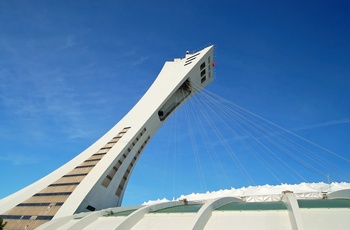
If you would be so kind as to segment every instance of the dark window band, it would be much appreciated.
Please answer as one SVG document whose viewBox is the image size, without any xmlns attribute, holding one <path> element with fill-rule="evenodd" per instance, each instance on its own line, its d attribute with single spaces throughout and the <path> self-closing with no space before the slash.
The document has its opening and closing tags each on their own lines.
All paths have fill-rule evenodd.
<svg viewBox="0 0 350 230">
<path fill-rule="evenodd" d="M 193 61 L 193 60 L 197 58 L 195 57 L 190 57 L 192 58 L 188 58 L 185 62 L 185 63 Z"/>
<path fill-rule="evenodd" d="M 49 187 L 64 186 L 77 185 L 81 182 L 73 182 L 71 183 L 62 183 L 54 184 L 50 184 Z"/>
<path fill-rule="evenodd" d="M 76 169 L 81 168 L 86 168 L 93 167 L 96 165 L 85 165 L 83 166 L 79 166 L 75 167 Z"/>
<path fill-rule="evenodd" d="M 24 220 L 28 220 L 32 218 L 34 220 L 50 220 L 54 217 L 52 216 L 38 216 L 34 217 L 36 216 L 24 215 L 0 215 L 0 218 L 7 219 L 15 219 L 19 220 L 23 219 Z"/>
<path fill-rule="evenodd" d="M 60 196 L 69 195 L 73 192 L 59 192 L 57 193 L 38 193 L 33 196 Z"/>
<path fill-rule="evenodd" d="M 197 53 L 189 57 L 187 57 L 187 60 L 200 54 L 200 53 L 201 52 Z"/>
<path fill-rule="evenodd" d="M 96 156 L 105 155 L 107 153 L 96 153 L 91 156 Z"/>
<path fill-rule="evenodd" d="M 21 203 L 16 206 L 50 206 L 51 203 Z M 54 203 L 53 207 L 54 206 L 62 206 L 63 204 L 63 202 L 57 202 L 59 203 Z"/>
<path fill-rule="evenodd" d="M 109 149 L 113 148 L 111 147 L 103 147 L 99 150 Z"/>
<path fill-rule="evenodd" d="M 82 176 L 86 176 L 87 174 L 88 173 L 83 173 L 81 174 L 70 174 L 62 176 L 64 177 L 71 177 Z"/>
<path fill-rule="evenodd" d="M 105 177 L 110 180 L 112 180 L 112 177 L 108 175 Z"/>
</svg>

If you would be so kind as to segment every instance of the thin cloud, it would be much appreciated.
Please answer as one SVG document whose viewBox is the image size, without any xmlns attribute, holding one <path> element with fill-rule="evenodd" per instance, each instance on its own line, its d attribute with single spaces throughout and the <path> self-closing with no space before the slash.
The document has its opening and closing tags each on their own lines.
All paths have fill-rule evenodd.
<svg viewBox="0 0 350 230">
<path fill-rule="evenodd" d="M 14 154 L 12 153 L 5 156 L 0 156 L 0 161 L 9 162 L 10 164 L 18 166 L 19 165 L 26 165 L 35 164 L 44 160 L 42 159 L 44 158 L 34 157 L 22 154 Z"/>
<path fill-rule="evenodd" d="M 311 125 L 300 127 L 293 130 L 297 131 L 302 130 L 307 130 L 312 129 L 325 127 L 330 126 L 341 124 L 343 124 L 350 123 L 350 118 L 346 118 L 344 119 L 336 120 L 326 121 L 328 122 L 319 123 Z"/>
<path fill-rule="evenodd" d="M 73 47 L 76 45 L 75 38 L 75 36 L 74 35 L 70 35 L 66 37 L 65 44 L 60 48 L 64 49 L 68 48 Z"/>
<path fill-rule="evenodd" d="M 28 136 L 35 138 L 39 132 L 40 138 L 49 139 L 50 132 L 47 127 L 54 125 L 57 131 L 65 133 L 68 138 L 83 138 L 92 134 L 84 129 L 89 129 L 82 118 L 88 112 L 79 101 L 79 95 L 60 70 L 48 70 L 43 69 L 34 71 L 27 66 L 15 77 L 4 78 L 0 88 L 1 92 L 0 97 L 0 103 L 6 107 L 6 112 L 14 115 L 13 120 L 18 120 L 22 122 L 24 131 L 30 133 Z M 45 132 L 48 137 L 45 138 Z"/>
<path fill-rule="evenodd" d="M 139 58 L 131 63 L 134 67 L 135 66 L 145 63 L 144 62 L 149 59 L 149 56 L 143 56 Z"/>
</svg>

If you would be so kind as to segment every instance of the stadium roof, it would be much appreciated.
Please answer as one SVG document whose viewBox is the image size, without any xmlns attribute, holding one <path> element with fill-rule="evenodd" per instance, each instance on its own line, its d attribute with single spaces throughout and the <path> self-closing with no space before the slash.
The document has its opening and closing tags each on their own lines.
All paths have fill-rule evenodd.
<svg viewBox="0 0 350 230">
<path fill-rule="evenodd" d="M 285 191 L 281 194 L 272 195 L 241 197 L 224 197 L 199 201 L 189 201 L 185 199 L 181 200 L 148 205 L 111 208 L 93 212 L 81 213 L 53 220 L 39 227 L 38 229 L 129 229 L 135 230 L 140 229 L 244 229 L 343 229 L 347 229 L 350 224 L 350 189 L 345 189 L 330 193 L 321 192 L 301 193 L 297 194 L 290 191 Z"/>
</svg>

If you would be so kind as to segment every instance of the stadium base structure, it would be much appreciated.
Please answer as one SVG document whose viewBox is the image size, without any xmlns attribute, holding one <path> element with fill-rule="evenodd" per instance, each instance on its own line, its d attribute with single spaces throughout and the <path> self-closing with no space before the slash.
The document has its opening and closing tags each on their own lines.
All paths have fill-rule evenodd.
<svg viewBox="0 0 350 230">
<path fill-rule="evenodd" d="M 72 215 L 76 213 L 106 209 L 110 207 L 116 207 L 121 205 L 123 197 L 128 181 L 141 153 L 149 141 L 166 119 L 193 95 L 213 81 L 213 54 L 214 46 L 210 46 L 193 54 L 187 53 L 184 58 L 178 58 L 173 61 L 166 62 L 158 76 L 147 92 L 129 112 L 108 132 L 88 148 L 73 159 L 55 171 L 25 188 L 5 198 L 0 201 L 0 217 L 7 222 L 6 229 L 33 229 L 49 221 Z"/>
<path fill-rule="evenodd" d="M 44 229 L 48 230 L 61 229 L 59 230 L 78 229 L 93 230 L 97 229 L 112 230 L 122 230 L 126 229 L 135 230 L 151 229 L 156 230 L 160 229 L 175 230 L 181 229 L 188 230 L 214 230 L 235 229 L 286 230 L 308 230 L 312 229 L 323 230 L 341 230 L 349 229 L 350 223 L 350 189 L 329 193 L 320 192 L 300 193 L 294 193 L 290 191 L 285 191 L 280 194 L 237 197 L 221 197 L 213 199 L 194 201 L 181 200 L 150 205 L 112 208 L 88 213 L 82 213 L 57 219 L 49 222 L 39 227 L 38 230 Z"/>
</svg>

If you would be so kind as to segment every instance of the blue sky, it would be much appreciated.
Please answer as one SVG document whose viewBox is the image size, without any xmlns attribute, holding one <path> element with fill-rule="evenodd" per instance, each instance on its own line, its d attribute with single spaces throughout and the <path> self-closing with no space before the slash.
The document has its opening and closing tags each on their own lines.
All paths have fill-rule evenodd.
<svg viewBox="0 0 350 230">
<path fill-rule="evenodd" d="M 344 1 L 128 1 L 20 1 L 0 1 L 0 157 L 2 181 L 0 199 L 28 185 L 62 165 L 93 143 L 123 117 L 142 96 L 158 74 L 164 62 L 184 55 L 186 50 L 198 50 L 210 44 L 215 44 L 216 80 L 206 89 L 246 109 L 344 157 L 350 158 L 350 14 L 350 4 Z M 221 174 L 207 166 L 212 160 L 204 154 L 192 154 L 198 152 L 190 146 L 184 150 L 180 149 L 190 141 L 175 137 L 183 144 L 175 144 L 172 124 L 179 124 L 185 113 L 180 109 L 173 119 L 167 122 L 146 148 L 133 173 L 125 195 L 124 204 L 137 204 L 149 199 L 177 197 L 182 194 L 252 185 L 249 180 L 230 180 L 236 175 L 223 156 L 222 163 L 230 182 L 226 183 Z M 242 157 L 241 161 L 256 184 L 277 184 L 276 180 L 258 173 L 253 169 L 261 167 L 252 159 Z M 343 171 L 343 177 L 349 178 L 349 165 L 334 161 Z M 311 176 L 298 167 L 297 171 L 316 182 L 323 179 Z M 295 183 L 292 179 L 280 175 L 279 179 L 286 183 Z M 237 156 L 246 156 L 238 150 Z"/>
</svg>

